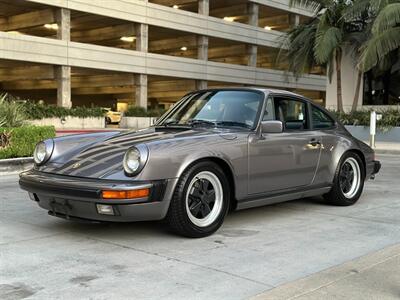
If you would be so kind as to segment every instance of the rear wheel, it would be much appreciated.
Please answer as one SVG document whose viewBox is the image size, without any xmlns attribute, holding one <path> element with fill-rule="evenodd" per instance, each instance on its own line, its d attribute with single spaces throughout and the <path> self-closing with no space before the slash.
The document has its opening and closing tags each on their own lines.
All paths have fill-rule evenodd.
<svg viewBox="0 0 400 300">
<path fill-rule="evenodd" d="M 205 161 L 194 165 L 184 172 L 179 180 L 172 199 L 167 216 L 167 221 L 171 229 L 175 232 L 181 235 L 198 238 L 210 235 L 216 231 L 222 224 L 225 216 L 228 210 L 229 202 L 229 183 L 220 167 L 212 162 Z"/>
<path fill-rule="evenodd" d="M 363 190 L 365 175 L 363 163 L 360 157 L 356 153 L 348 152 L 344 154 L 339 163 L 336 171 L 332 189 L 331 191 L 324 196 L 327 201 L 332 204 L 342 206 L 347 206 L 352 205 L 357 202 Z"/>
</svg>

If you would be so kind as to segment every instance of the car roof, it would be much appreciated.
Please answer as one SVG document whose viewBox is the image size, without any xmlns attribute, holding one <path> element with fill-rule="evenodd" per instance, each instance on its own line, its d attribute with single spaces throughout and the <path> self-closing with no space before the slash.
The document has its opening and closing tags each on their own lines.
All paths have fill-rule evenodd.
<svg viewBox="0 0 400 300">
<path fill-rule="evenodd" d="M 231 87 L 211 88 L 200 90 L 203 91 L 217 91 L 222 90 L 220 91 L 227 90 L 236 90 L 241 91 L 239 90 L 246 91 L 252 90 L 255 91 L 259 91 L 268 94 L 281 94 L 299 97 L 304 99 L 308 99 L 303 96 L 286 90 L 258 87 L 236 87 Z"/>
</svg>

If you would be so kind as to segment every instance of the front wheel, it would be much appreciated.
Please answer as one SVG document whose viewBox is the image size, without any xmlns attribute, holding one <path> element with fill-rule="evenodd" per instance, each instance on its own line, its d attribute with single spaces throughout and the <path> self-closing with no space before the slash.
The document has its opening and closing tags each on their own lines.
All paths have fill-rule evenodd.
<svg viewBox="0 0 400 300">
<path fill-rule="evenodd" d="M 333 186 L 330 192 L 324 195 L 325 198 L 329 203 L 340 206 L 347 206 L 352 205 L 357 202 L 360 197 L 363 190 L 365 174 L 363 163 L 361 159 L 357 154 L 352 152 L 348 152 L 343 155 L 340 161 L 336 170 Z"/>
<path fill-rule="evenodd" d="M 182 174 L 177 184 L 169 209 L 166 219 L 171 229 L 175 232 L 184 236 L 198 238 L 210 235 L 216 231 L 222 224 L 225 216 L 228 210 L 229 202 L 229 184 L 224 173 L 218 165 L 212 162 L 204 161 L 192 166 Z"/>
</svg>

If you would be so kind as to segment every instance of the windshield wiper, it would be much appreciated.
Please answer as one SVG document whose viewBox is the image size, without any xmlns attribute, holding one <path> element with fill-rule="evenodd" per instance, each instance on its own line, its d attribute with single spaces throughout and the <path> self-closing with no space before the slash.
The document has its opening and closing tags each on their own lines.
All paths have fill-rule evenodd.
<svg viewBox="0 0 400 300">
<path fill-rule="evenodd" d="M 193 126 L 200 125 L 207 125 L 216 126 L 216 122 L 206 120 L 196 119 L 192 119 L 187 122 L 187 124 L 193 127 Z"/>
<path fill-rule="evenodd" d="M 233 121 L 218 121 L 214 123 L 217 125 L 228 126 L 234 126 L 247 128 L 251 128 L 253 127 L 245 123 Z"/>
</svg>

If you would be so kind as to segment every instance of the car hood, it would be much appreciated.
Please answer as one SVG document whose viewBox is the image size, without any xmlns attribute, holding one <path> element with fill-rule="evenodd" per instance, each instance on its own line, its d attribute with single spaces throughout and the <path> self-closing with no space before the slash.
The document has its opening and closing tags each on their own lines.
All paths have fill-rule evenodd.
<svg viewBox="0 0 400 300">
<path fill-rule="evenodd" d="M 188 139 L 218 135 L 225 139 L 230 139 L 235 135 L 231 130 L 216 128 L 211 129 L 203 128 L 188 129 L 160 128 L 151 128 L 141 131 L 121 133 L 93 143 L 72 154 L 67 151 L 55 158 L 45 165 L 39 168 L 40 171 L 65 175 L 82 177 L 99 178 L 104 178 L 108 175 L 117 171 L 123 171 L 122 161 L 126 151 L 132 146 L 140 144 L 160 143 L 160 142 L 174 139 L 177 142 L 183 140 L 187 143 Z M 57 145 L 57 138 L 55 142 Z"/>
</svg>

